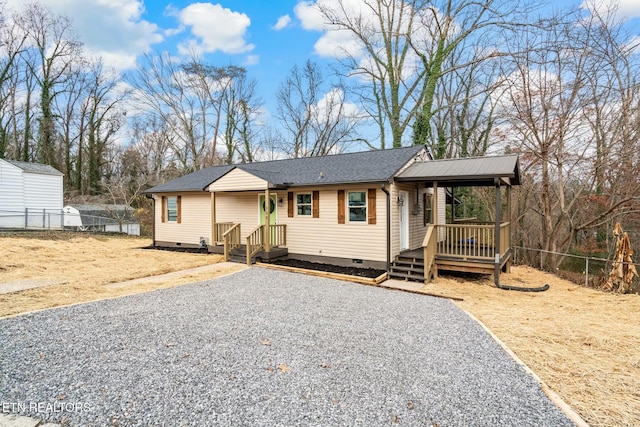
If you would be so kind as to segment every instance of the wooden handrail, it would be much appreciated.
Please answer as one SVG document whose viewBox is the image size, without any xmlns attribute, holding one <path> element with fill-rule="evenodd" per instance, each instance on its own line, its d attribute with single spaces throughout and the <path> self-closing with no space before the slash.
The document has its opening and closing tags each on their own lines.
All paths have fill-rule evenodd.
<svg viewBox="0 0 640 427">
<path fill-rule="evenodd" d="M 235 225 L 233 222 L 221 222 L 219 223 L 214 223 L 213 226 L 214 227 L 213 234 L 214 244 L 217 244 L 219 242 L 223 242 L 223 236 L 231 227 Z"/>
<path fill-rule="evenodd" d="M 231 251 L 241 246 L 241 224 L 237 223 L 232 226 L 228 229 L 222 235 L 222 239 L 224 243 L 224 255 L 225 261 L 229 261 Z"/>
<path fill-rule="evenodd" d="M 263 235 L 264 237 L 264 225 L 259 225 L 247 236 L 246 241 L 246 253 L 247 265 L 250 266 L 251 264 L 251 258 L 261 250 L 264 248 Z"/>
<path fill-rule="evenodd" d="M 427 230 L 423 243 L 424 259 L 424 279 L 425 283 L 430 283 L 432 276 L 437 278 L 437 267 L 435 263 L 435 258 L 437 250 L 437 238 L 436 225 L 430 225 Z"/>
</svg>

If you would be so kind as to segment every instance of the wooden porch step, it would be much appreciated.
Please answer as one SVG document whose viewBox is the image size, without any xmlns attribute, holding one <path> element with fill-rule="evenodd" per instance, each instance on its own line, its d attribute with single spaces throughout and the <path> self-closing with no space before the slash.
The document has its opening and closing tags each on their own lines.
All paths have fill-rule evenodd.
<svg viewBox="0 0 640 427">
<path fill-rule="evenodd" d="M 389 269 L 393 272 L 409 272 L 418 273 L 424 275 L 424 269 L 422 265 L 422 267 L 406 266 L 392 264 Z"/>
<path fill-rule="evenodd" d="M 397 279 L 408 280 L 419 282 L 424 282 L 424 276 L 408 273 L 403 273 L 391 271 L 388 274 L 389 278 L 393 279 Z"/>
<path fill-rule="evenodd" d="M 399 255 L 396 259 L 390 266 L 388 274 L 390 278 L 420 282 L 424 282 L 424 261 L 421 259 Z"/>
<path fill-rule="evenodd" d="M 423 268 L 424 264 L 423 260 L 417 260 L 398 258 L 393 263 L 393 265 L 404 266 L 414 266 Z"/>
</svg>

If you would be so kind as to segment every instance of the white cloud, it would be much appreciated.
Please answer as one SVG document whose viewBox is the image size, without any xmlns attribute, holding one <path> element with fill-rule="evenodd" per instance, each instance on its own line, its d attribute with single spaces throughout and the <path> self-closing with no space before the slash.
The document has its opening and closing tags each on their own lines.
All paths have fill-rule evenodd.
<svg viewBox="0 0 640 427">
<path fill-rule="evenodd" d="M 640 2 L 637 0 L 584 0 L 580 7 L 591 12 L 595 10 L 599 13 L 606 15 L 607 11 L 613 10 L 615 8 L 615 14 L 618 19 L 631 19 L 636 17 L 640 17 Z"/>
<path fill-rule="evenodd" d="M 296 16 L 300 21 L 303 29 L 310 31 L 323 31 L 327 29 L 323 15 L 314 4 L 313 2 L 302 1 L 294 7 L 294 12 Z"/>
<path fill-rule="evenodd" d="M 339 88 L 333 88 L 323 96 L 314 107 L 314 108 L 319 117 L 327 117 L 333 120 L 337 118 L 338 113 L 350 119 L 356 119 L 363 116 L 363 112 L 359 109 L 357 105 L 353 103 L 345 101 L 345 98 L 343 90 Z"/>
<path fill-rule="evenodd" d="M 339 58 L 350 57 L 363 60 L 367 55 L 361 40 L 350 31 L 330 22 L 333 18 L 338 22 L 349 22 L 369 44 L 375 48 L 384 48 L 384 44 L 381 36 L 383 32 L 377 14 L 368 4 L 367 0 L 318 0 L 314 2 L 308 1 L 302 1 L 295 6 L 294 11 L 304 30 L 322 32 L 314 47 L 316 53 L 322 57 Z M 428 47 L 433 41 L 431 36 L 442 23 L 435 20 L 441 17 L 438 11 L 425 8 L 417 13 L 408 6 L 401 8 L 392 1 L 389 8 L 393 8 L 394 18 L 393 30 L 402 33 L 411 31 L 413 41 L 416 45 Z M 331 18 L 326 17 L 322 10 L 330 11 Z M 452 24 L 451 33 L 458 31 L 458 27 Z M 408 26 L 413 18 L 412 28 Z M 388 27 L 383 30 L 388 32 Z"/>
<path fill-rule="evenodd" d="M 276 23 L 272 28 L 277 31 L 279 31 L 287 27 L 291 22 L 291 18 L 289 15 L 285 15 L 280 17 Z"/>
<path fill-rule="evenodd" d="M 258 55 L 248 55 L 245 60 L 244 65 L 248 65 L 247 66 L 251 65 L 255 65 L 259 63 L 260 61 L 260 56 Z"/>
<path fill-rule="evenodd" d="M 178 47 L 181 53 L 210 53 L 219 51 L 230 54 L 242 53 L 252 50 L 255 46 L 246 43 L 244 37 L 251 20 L 246 14 L 235 12 L 218 4 L 204 3 L 193 3 L 180 11 L 179 15 L 180 23 L 191 28 L 191 32 L 196 37 Z"/>
<path fill-rule="evenodd" d="M 47 0 L 45 4 L 53 13 L 69 17 L 72 21 L 73 27 L 78 36 L 79 40 L 83 42 L 89 55 L 103 57 L 105 64 L 116 69 L 122 70 L 134 67 L 137 56 L 142 53 L 150 51 L 153 45 L 162 41 L 164 37 L 160 34 L 158 26 L 141 18 L 144 10 L 143 0 Z M 21 11 L 25 4 L 23 0 L 5 0 L 6 5 L 17 11 Z"/>
</svg>

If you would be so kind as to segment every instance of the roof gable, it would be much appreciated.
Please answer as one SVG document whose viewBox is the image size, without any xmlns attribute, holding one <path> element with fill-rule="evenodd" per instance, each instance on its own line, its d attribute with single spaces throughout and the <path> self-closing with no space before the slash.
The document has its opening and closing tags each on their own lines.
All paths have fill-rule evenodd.
<svg viewBox="0 0 640 427">
<path fill-rule="evenodd" d="M 212 183 L 208 187 L 208 191 L 241 191 L 248 190 L 265 189 L 269 187 L 269 181 L 263 179 L 248 171 L 238 168 L 233 168 L 233 169 Z"/>
</svg>

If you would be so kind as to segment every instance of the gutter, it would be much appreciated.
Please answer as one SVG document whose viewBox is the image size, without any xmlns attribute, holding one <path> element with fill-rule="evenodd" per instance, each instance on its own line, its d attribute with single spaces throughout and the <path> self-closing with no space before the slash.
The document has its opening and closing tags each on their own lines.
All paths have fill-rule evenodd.
<svg viewBox="0 0 640 427">
<path fill-rule="evenodd" d="M 387 267 L 386 266 L 387 273 L 390 269 L 391 261 L 391 196 L 389 191 L 386 187 L 385 183 L 381 184 L 381 189 L 386 195 L 386 237 L 387 235 L 386 259 Z"/>
</svg>

